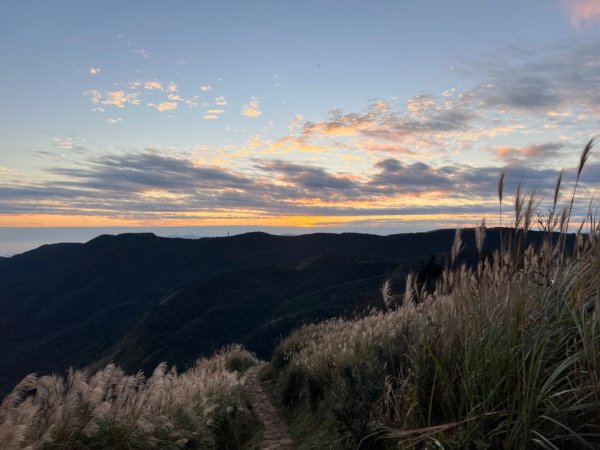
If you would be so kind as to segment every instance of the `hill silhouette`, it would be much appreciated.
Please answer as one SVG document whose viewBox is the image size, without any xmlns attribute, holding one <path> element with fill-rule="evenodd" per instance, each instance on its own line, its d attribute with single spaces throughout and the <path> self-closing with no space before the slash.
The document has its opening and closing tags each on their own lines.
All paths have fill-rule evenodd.
<svg viewBox="0 0 600 450">
<path fill-rule="evenodd" d="M 443 257 L 451 248 L 455 230 L 439 230 L 430 232 L 382 236 L 356 233 L 277 236 L 257 232 L 222 238 L 183 239 L 158 237 L 153 234 L 102 235 L 84 244 L 53 244 L 0 260 L 0 342 L 0 394 L 4 394 L 27 373 L 62 372 L 70 366 L 85 367 L 91 364 L 113 361 L 129 370 L 150 369 L 163 360 L 184 368 L 201 355 L 207 355 L 225 344 L 237 341 L 266 359 L 280 338 L 301 324 L 359 311 L 380 304 L 379 288 L 386 279 L 395 279 L 395 288 L 400 289 L 408 270 L 418 271 L 432 254 Z M 465 230 L 466 259 L 474 246 L 473 230 Z M 489 229 L 487 247 L 493 250 L 497 245 L 498 233 Z"/>
</svg>

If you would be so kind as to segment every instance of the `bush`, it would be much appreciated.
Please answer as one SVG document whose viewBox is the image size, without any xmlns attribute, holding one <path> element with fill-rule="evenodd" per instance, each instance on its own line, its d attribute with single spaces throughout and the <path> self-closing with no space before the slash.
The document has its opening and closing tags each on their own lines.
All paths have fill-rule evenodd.
<svg viewBox="0 0 600 450">
<path fill-rule="evenodd" d="M 258 360 L 255 355 L 243 350 L 240 346 L 234 345 L 235 346 L 226 347 L 227 356 L 226 358 L 225 365 L 226 369 L 232 372 L 237 372 L 241 373 L 245 372 L 248 368 L 252 367 L 258 364 Z"/>
</svg>

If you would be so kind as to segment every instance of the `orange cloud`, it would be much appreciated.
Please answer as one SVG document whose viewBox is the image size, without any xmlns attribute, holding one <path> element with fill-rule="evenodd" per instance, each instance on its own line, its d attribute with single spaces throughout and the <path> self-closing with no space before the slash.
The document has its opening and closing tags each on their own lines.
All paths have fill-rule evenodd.
<svg viewBox="0 0 600 450">
<path fill-rule="evenodd" d="M 139 95 L 136 93 L 128 93 L 122 90 L 116 91 L 106 91 L 103 93 L 98 90 L 89 90 L 83 93 L 90 97 L 91 102 L 96 105 L 100 104 L 105 105 L 111 105 L 120 108 L 124 108 L 126 104 L 138 105 L 140 104 Z"/>
<path fill-rule="evenodd" d="M 407 109 L 412 113 L 419 113 L 428 111 L 436 107 L 436 103 L 430 96 L 426 95 L 418 95 L 411 98 L 407 102 Z"/>
<path fill-rule="evenodd" d="M 164 90 L 163 86 L 162 85 L 159 81 L 148 81 L 144 82 L 144 89 L 149 90 Z"/>
<path fill-rule="evenodd" d="M 495 149 L 495 151 L 496 155 L 501 156 L 507 156 L 512 154 L 517 151 L 515 148 L 509 147 L 503 146 L 505 147 L 499 147 Z"/>
<path fill-rule="evenodd" d="M 330 120 L 318 122 L 305 122 L 302 128 L 302 134 L 305 138 L 312 137 L 332 137 L 330 136 L 344 137 L 355 136 L 368 129 L 376 124 L 376 116 L 377 112 L 369 112 L 363 115 L 357 114 L 336 115 Z"/>
<path fill-rule="evenodd" d="M 175 102 L 164 102 L 157 104 L 151 103 L 147 103 L 147 106 L 152 107 L 156 109 L 160 112 L 162 112 L 176 109 L 177 107 L 177 103 Z"/>
<path fill-rule="evenodd" d="M 298 130 L 298 128 L 300 128 L 302 124 L 305 120 L 303 115 L 301 114 L 296 114 L 290 121 L 289 125 L 288 123 L 288 128 L 290 132 L 294 132 Z"/>
<path fill-rule="evenodd" d="M 295 151 L 307 153 L 321 153 L 330 152 L 332 148 L 326 146 L 314 144 L 305 140 L 289 136 L 287 136 L 274 142 L 270 142 L 266 143 L 264 148 L 261 150 L 261 154 L 265 155 L 274 154 L 286 154 Z"/>
<path fill-rule="evenodd" d="M 241 114 L 247 117 L 251 118 L 255 118 L 259 117 L 264 113 L 260 112 L 259 101 L 256 97 L 252 97 L 249 103 L 243 106 L 241 110 Z"/>
<path fill-rule="evenodd" d="M 222 113 L 226 110 L 220 109 L 211 109 L 206 111 L 205 115 L 202 117 L 206 120 L 217 120 Z"/>
</svg>

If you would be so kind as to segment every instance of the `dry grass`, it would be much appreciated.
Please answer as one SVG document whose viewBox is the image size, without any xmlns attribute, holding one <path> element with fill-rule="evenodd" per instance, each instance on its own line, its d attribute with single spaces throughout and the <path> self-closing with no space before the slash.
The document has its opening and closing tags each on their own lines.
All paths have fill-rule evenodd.
<svg viewBox="0 0 600 450">
<path fill-rule="evenodd" d="M 70 370 L 66 378 L 55 375 L 38 377 L 34 374 L 27 376 L 0 405 L 0 449 L 34 448 L 70 449 L 91 448 L 182 448 L 217 448 L 224 416 L 248 415 L 243 399 L 239 373 L 227 370 L 227 365 L 237 359 L 243 359 L 246 365 L 257 360 L 240 347 L 235 345 L 222 350 L 209 359 L 199 359 L 191 369 L 179 375 L 174 367 L 169 369 L 163 362 L 147 380 L 142 373 L 128 375 L 112 363 L 92 375 L 79 371 Z"/>
<path fill-rule="evenodd" d="M 316 399 L 311 406 L 314 412 L 336 409 L 340 435 L 331 439 L 342 448 L 440 448 L 502 448 L 519 449 L 600 448 L 600 229 L 591 212 L 578 228 L 572 252 L 566 240 L 579 178 L 594 142 L 590 142 L 583 152 L 573 192 L 564 210 L 557 212 L 563 174 L 557 180 L 551 213 L 544 223 L 545 239 L 538 247 L 526 246 L 527 238 L 539 200 L 536 191 L 525 195 L 519 186 L 514 200 L 516 228 L 503 228 L 501 249 L 490 257 L 484 257 L 485 225 L 476 230 L 476 245 L 481 258 L 475 266 L 456 265 L 462 245 L 461 234 L 457 232 L 449 263 L 431 295 L 409 276 L 403 304 L 392 310 L 375 311 L 357 320 L 338 319 L 301 328 L 281 343 L 271 364 L 289 398 Z M 322 384 L 319 397 L 310 394 L 315 380 Z M 498 187 L 499 201 L 503 201 L 504 174 Z M 384 288 L 384 298 L 387 308 L 393 295 Z"/>
</svg>

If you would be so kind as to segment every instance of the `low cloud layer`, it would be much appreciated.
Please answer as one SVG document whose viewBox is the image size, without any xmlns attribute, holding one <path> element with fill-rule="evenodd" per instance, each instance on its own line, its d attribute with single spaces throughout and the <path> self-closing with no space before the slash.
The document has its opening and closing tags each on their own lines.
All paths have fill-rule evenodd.
<svg viewBox="0 0 600 450">
<path fill-rule="evenodd" d="M 298 164 L 282 160 L 255 160 L 252 171 L 242 172 L 222 167 L 199 165 L 194 160 L 161 155 L 155 152 L 147 151 L 93 158 L 72 168 L 52 168 L 48 173 L 62 181 L 32 183 L 16 182 L 0 184 L 0 214 L 71 214 L 147 220 L 204 218 L 213 219 L 228 217 L 248 218 L 280 216 L 322 216 L 324 221 L 331 217 L 355 217 L 357 222 L 364 221 L 366 216 L 402 219 L 406 215 L 429 215 L 434 221 L 437 214 L 455 215 L 458 223 L 465 214 L 472 223 L 472 216 L 494 215 L 496 211 L 495 196 L 499 171 L 496 167 L 475 167 L 459 164 L 436 166 L 420 162 L 405 163 L 395 158 L 383 159 L 374 164 L 371 170 L 361 176 L 330 171 L 312 164 Z M 509 167 L 507 194 L 514 190 L 515 184 L 522 179 L 527 186 L 549 192 L 558 174 L 557 170 L 516 167 Z M 583 192 L 598 189 L 600 182 L 600 164 L 596 163 L 585 169 Z M 567 188 L 574 177 L 574 167 L 566 171 Z"/>
</svg>

